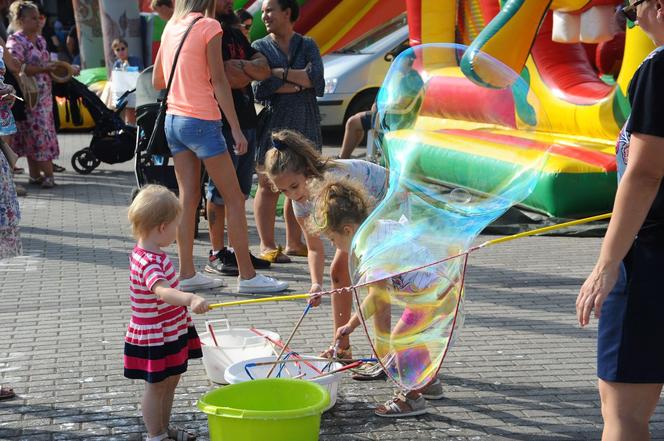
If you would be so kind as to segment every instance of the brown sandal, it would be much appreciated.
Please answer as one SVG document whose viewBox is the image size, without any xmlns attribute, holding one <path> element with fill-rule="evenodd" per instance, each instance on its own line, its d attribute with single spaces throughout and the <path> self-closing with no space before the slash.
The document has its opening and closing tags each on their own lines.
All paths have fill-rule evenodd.
<svg viewBox="0 0 664 441">
<path fill-rule="evenodd" d="M 345 349 L 338 348 L 336 354 L 337 360 L 352 360 L 352 349 L 349 347 Z M 328 349 L 320 353 L 319 356 L 321 358 L 332 359 L 334 355 L 335 347 L 331 345 Z M 343 364 L 346 364 L 350 362 L 339 361 Z"/>
<path fill-rule="evenodd" d="M 0 386 L 0 400 L 8 400 L 16 397 L 16 394 L 13 389 L 14 388 L 2 386 L 1 388 Z"/>
<path fill-rule="evenodd" d="M 169 437 L 175 441 L 192 441 L 196 440 L 197 436 L 195 434 L 190 432 L 184 428 L 176 426 L 169 426 L 167 432 Z"/>
<path fill-rule="evenodd" d="M 285 250 L 285 254 L 289 256 L 303 257 L 307 257 L 308 255 L 308 249 L 305 245 L 304 247 L 297 249 L 287 249 Z"/>
<path fill-rule="evenodd" d="M 409 398 L 405 393 L 397 392 L 394 398 L 379 406 L 375 410 L 375 414 L 380 417 L 393 418 L 415 416 L 427 413 L 426 403 L 423 397 L 419 395 L 415 398 Z"/>
</svg>

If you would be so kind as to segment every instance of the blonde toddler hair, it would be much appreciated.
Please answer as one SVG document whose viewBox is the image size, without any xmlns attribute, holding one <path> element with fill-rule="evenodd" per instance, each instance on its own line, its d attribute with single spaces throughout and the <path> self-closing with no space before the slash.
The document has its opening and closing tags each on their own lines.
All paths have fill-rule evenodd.
<svg viewBox="0 0 664 441">
<path fill-rule="evenodd" d="M 158 185 L 148 185 L 141 190 L 130 205 L 128 212 L 128 218 L 131 224 L 133 236 L 137 239 L 144 238 L 155 228 L 161 225 L 170 223 L 177 219 L 182 210 L 180 202 L 173 192 L 165 187 Z"/>
<path fill-rule="evenodd" d="M 312 186 L 312 191 L 314 206 L 308 221 L 310 231 L 314 234 L 342 233 L 345 225 L 361 225 L 371 212 L 373 205 L 373 200 L 357 182 L 345 178 L 343 179 L 329 179 Z"/>
</svg>

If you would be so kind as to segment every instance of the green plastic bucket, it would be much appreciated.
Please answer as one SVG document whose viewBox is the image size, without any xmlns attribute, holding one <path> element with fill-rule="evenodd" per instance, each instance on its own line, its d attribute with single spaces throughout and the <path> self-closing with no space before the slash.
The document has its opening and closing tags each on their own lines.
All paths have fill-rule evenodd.
<svg viewBox="0 0 664 441">
<path fill-rule="evenodd" d="M 210 441 L 315 441 L 319 439 L 321 413 L 327 407 L 330 398 L 327 390 L 315 383 L 306 380 L 276 379 L 262 379 L 226 386 L 205 394 L 198 402 L 198 406 L 208 417 Z"/>
</svg>

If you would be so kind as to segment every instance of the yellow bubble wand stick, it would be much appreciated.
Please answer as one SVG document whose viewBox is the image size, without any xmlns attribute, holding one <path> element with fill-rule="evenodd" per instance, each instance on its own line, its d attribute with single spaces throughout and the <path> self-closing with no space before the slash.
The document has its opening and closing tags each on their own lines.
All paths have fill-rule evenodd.
<svg viewBox="0 0 664 441">
<path fill-rule="evenodd" d="M 457 257 L 489 246 L 507 242 L 526 237 L 558 230 L 569 227 L 607 219 L 611 217 L 612 213 L 604 214 L 566 222 L 515 234 L 494 239 L 485 242 L 453 257 Z M 299 294 L 276 296 L 254 299 L 231 301 L 209 305 L 211 309 L 234 306 L 272 302 L 306 299 L 310 297 L 311 293 L 299 293 Z M 424 267 L 435 265 L 441 262 L 434 262 Z M 335 291 L 320 292 L 319 294 L 328 294 Z M 444 259 L 448 261 L 451 257 Z"/>
</svg>

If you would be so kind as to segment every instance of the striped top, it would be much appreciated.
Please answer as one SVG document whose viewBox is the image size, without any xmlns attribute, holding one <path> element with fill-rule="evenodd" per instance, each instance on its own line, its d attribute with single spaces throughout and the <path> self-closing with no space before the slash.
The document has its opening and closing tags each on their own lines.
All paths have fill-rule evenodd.
<svg viewBox="0 0 664 441">
<path fill-rule="evenodd" d="M 160 280 L 164 280 L 173 288 L 177 289 L 179 284 L 176 272 L 168 256 L 164 253 L 151 252 L 137 246 L 133 249 L 130 259 L 130 294 L 132 313 L 132 322 L 139 325 L 152 325 L 172 320 L 186 311 L 186 307 L 171 305 L 161 300 L 152 290 L 155 284 Z"/>
</svg>

